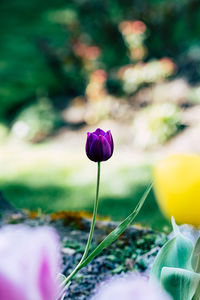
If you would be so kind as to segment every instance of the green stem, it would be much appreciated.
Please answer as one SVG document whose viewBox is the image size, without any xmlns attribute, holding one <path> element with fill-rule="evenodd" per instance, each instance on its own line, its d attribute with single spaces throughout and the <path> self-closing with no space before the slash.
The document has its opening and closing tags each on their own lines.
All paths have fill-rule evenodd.
<svg viewBox="0 0 200 300">
<path fill-rule="evenodd" d="M 93 216 L 91 225 L 89 234 L 88 239 L 84 253 L 79 263 L 69 276 L 66 279 L 64 283 L 66 285 L 76 274 L 82 267 L 82 263 L 85 259 L 86 258 L 90 248 L 92 240 L 95 224 L 97 212 L 98 206 L 99 191 L 100 181 L 100 162 L 98 162 L 97 173 L 97 179 L 96 194 L 94 206 L 93 212 Z"/>
</svg>

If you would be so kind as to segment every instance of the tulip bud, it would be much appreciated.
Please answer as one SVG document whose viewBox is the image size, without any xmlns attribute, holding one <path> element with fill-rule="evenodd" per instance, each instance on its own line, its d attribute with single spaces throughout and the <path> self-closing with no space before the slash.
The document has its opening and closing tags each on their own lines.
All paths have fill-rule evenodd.
<svg viewBox="0 0 200 300">
<path fill-rule="evenodd" d="M 110 130 L 106 132 L 98 128 L 96 131 L 87 134 L 86 149 L 86 153 L 89 159 L 95 162 L 99 162 L 108 160 L 111 156 L 112 156 L 114 147 L 113 140 Z"/>
</svg>

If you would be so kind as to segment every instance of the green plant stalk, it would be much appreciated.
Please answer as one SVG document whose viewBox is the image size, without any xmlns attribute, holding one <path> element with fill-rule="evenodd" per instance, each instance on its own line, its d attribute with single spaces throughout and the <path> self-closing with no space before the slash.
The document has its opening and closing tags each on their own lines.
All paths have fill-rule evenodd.
<svg viewBox="0 0 200 300">
<path fill-rule="evenodd" d="M 133 211 L 129 214 L 129 216 L 120 223 L 93 251 L 82 263 L 81 267 L 85 267 L 88 264 L 98 255 L 102 252 L 102 250 L 112 244 L 125 230 L 134 220 L 140 211 L 152 187 L 153 183 L 148 187 L 140 200 Z"/>
<path fill-rule="evenodd" d="M 96 213 L 93 215 L 93 219 L 88 240 L 86 248 L 83 256 L 81 260 L 77 266 L 71 274 L 62 282 L 62 286 L 65 285 L 64 289 L 66 288 L 67 284 L 69 284 L 71 279 L 75 276 L 77 272 L 88 264 L 99 254 L 100 254 L 103 249 L 107 247 L 115 241 L 125 230 L 133 221 L 137 215 L 140 211 L 153 185 L 153 183 L 151 183 L 144 193 L 142 197 L 138 203 L 135 208 L 126 219 L 119 224 L 107 237 L 103 240 L 89 256 L 87 256 L 89 249 L 89 244 L 91 244 L 92 236 L 92 231 L 94 231 L 95 220 L 94 217 L 96 217 Z M 100 168 L 100 164 L 98 167 L 97 186 L 97 188 L 96 199 L 94 207 L 94 212 L 97 211 L 98 197 L 99 190 Z"/>
<path fill-rule="evenodd" d="M 84 253 L 80 261 L 76 267 L 72 272 L 66 279 L 63 284 L 66 285 L 76 274 L 83 266 L 82 267 L 82 263 L 86 258 L 88 254 L 91 244 L 94 231 L 95 224 L 97 212 L 98 206 L 99 193 L 100 179 L 100 162 L 98 162 L 97 165 L 97 177 L 96 194 L 95 201 L 94 205 L 92 222 L 91 225 L 89 234 L 88 239 Z"/>
</svg>

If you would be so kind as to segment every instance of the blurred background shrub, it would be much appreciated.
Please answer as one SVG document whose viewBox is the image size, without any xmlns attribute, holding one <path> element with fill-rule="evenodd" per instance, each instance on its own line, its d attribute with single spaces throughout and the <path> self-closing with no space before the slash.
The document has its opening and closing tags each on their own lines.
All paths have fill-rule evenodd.
<svg viewBox="0 0 200 300">
<path fill-rule="evenodd" d="M 59 1 L 51 0 L 47 2 L 18 0 L 10 1 L 2 0 L 0 18 L 1 37 L 0 54 L 0 78 L 1 82 L 0 93 L 1 104 L 0 111 L 0 118 L 8 123 L 26 104 L 37 102 L 37 91 L 42 89 L 48 94 L 53 104 L 60 108 L 67 105 L 72 98 L 80 95 L 85 96 L 85 88 L 90 84 L 92 71 L 103 69 L 106 75 L 105 81 L 113 79 L 112 94 L 118 94 L 121 85 L 124 93 L 133 93 L 142 85 L 152 83 L 174 74 L 175 66 L 172 60 L 176 61 L 178 68 L 178 74 L 184 74 L 192 84 L 198 82 L 200 74 L 200 60 L 198 39 L 200 32 L 200 4 L 198 0 L 161 1 L 157 0 L 145 1 L 120 0 L 96 1 L 85 0 Z"/>
<path fill-rule="evenodd" d="M 42 97 L 44 98 L 39 98 L 37 102 L 31 104 L 25 108 L 19 113 L 14 121 L 12 128 L 12 132 L 18 137 L 25 140 L 33 142 L 38 142 L 42 140 L 51 133 L 59 122 L 59 118 L 52 106 L 51 102 L 48 98 Z"/>
<path fill-rule="evenodd" d="M 169 139 L 177 133 L 181 128 L 181 112 L 179 108 L 175 104 L 171 103 L 160 103 L 158 104 L 153 104 L 142 110 L 140 114 L 135 119 L 133 125 L 135 133 L 135 141 L 137 145 L 145 149 L 146 148 L 165 143 Z"/>
</svg>

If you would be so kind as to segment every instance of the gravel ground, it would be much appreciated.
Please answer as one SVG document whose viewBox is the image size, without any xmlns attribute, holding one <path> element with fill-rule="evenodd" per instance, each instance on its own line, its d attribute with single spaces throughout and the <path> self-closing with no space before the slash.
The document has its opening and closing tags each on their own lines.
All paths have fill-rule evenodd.
<svg viewBox="0 0 200 300">
<path fill-rule="evenodd" d="M 118 240 L 106 249 L 87 266 L 80 271 L 72 281 L 67 293 L 65 300 L 84 300 L 89 299 L 95 292 L 98 286 L 111 277 L 117 275 L 135 271 L 147 274 L 156 254 L 167 238 L 165 234 L 153 232 L 152 230 L 144 228 L 130 226 Z M 62 243 L 62 252 L 63 262 L 62 271 L 65 275 L 69 274 L 80 260 L 87 240 L 90 224 L 90 219 L 85 217 L 82 213 L 71 213 L 63 212 L 50 215 L 41 215 L 37 213 L 23 213 L 14 211 L 5 212 L 0 221 L 0 225 L 11 224 L 26 224 L 32 226 L 38 226 L 49 225 L 54 227 L 60 236 Z M 97 221 L 92 247 L 93 248 L 111 231 L 116 227 L 117 223 L 106 221 Z"/>
</svg>

